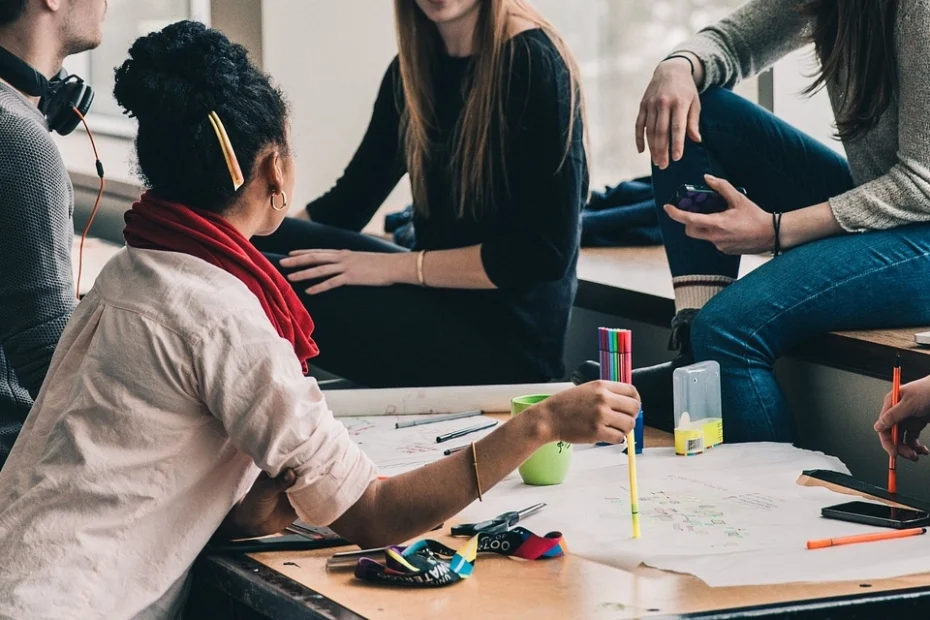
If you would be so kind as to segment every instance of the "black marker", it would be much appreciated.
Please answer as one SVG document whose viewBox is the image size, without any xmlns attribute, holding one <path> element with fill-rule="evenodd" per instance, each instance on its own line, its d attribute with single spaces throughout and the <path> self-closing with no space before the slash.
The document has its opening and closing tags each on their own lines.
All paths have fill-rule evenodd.
<svg viewBox="0 0 930 620">
<path fill-rule="evenodd" d="M 495 420 L 485 424 L 481 424 L 452 432 L 436 437 L 436 442 L 440 443 L 469 434 L 494 427 L 499 423 Z"/>
</svg>

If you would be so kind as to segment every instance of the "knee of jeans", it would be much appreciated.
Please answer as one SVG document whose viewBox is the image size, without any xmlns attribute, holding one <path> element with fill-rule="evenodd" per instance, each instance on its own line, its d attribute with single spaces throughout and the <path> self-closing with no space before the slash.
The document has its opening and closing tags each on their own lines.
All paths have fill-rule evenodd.
<svg viewBox="0 0 930 620">
<path fill-rule="evenodd" d="M 702 130 L 707 126 L 727 125 L 738 119 L 747 108 L 753 104 L 743 97 L 730 90 L 713 85 L 700 95 L 701 107 L 700 120 Z"/>
<path fill-rule="evenodd" d="M 725 291 L 712 299 L 696 316 L 691 327 L 691 343 L 696 361 L 715 360 L 722 363 L 727 359 L 755 360 L 761 362 L 769 359 L 768 347 L 761 335 L 758 324 L 749 318 L 758 314 L 745 308 L 733 308 L 729 301 L 740 302 Z"/>
<path fill-rule="evenodd" d="M 706 307 L 697 314 L 692 323 L 690 330 L 691 345 L 696 361 L 707 361 L 717 357 L 717 352 L 720 348 L 720 344 L 726 340 L 723 332 L 727 323 L 720 323 L 713 315 L 706 313 Z"/>
<path fill-rule="evenodd" d="M 738 322 L 734 321 L 733 313 L 728 310 L 726 304 L 719 303 L 719 296 L 710 301 L 696 316 L 692 324 L 690 333 L 693 352 L 697 361 L 720 360 L 720 358 L 745 355 L 747 335 L 740 329 Z"/>
</svg>

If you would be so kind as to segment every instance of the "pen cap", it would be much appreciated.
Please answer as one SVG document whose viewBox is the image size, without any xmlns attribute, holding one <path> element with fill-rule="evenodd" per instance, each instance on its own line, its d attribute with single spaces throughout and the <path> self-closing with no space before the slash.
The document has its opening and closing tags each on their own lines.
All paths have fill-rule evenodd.
<svg viewBox="0 0 930 620">
<path fill-rule="evenodd" d="M 598 339 L 600 360 L 600 379 L 605 380 L 611 380 L 629 383 L 632 379 L 632 331 L 626 330 L 600 327 L 598 331 Z"/>
<path fill-rule="evenodd" d="M 613 353 L 630 354 L 632 349 L 632 334 L 631 330 L 608 328 L 602 327 L 598 329 L 598 342 L 600 351 Z"/>
<path fill-rule="evenodd" d="M 617 335 L 617 350 L 619 353 L 630 354 L 632 351 L 632 332 L 629 330 L 618 330 Z"/>
</svg>

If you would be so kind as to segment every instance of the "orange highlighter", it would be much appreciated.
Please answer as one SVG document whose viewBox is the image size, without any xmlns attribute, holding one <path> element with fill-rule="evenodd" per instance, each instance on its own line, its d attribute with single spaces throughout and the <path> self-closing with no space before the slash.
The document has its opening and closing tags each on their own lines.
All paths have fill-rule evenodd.
<svg viewBox="0 0 930 620">
<path fill-rule="evenodd" d="M 895 448 L 895 454 L 889 456 L 888 475 L 888 493 L 897 493 L 896 462 L 896 453 L 899 440 L 899 429 L 896 423 L 892 429 L 892 441 Z M 892 406 L 896 405 L 900 402 L 901 374 L 900 355 L 898 354 L 893 371 L 892 400 Z"/>
<path fill-rule="evenodd" d="M 810 550 L 830 547 L 849 544 L 879 541 L 902 538 L 913 536 L 922 535 L 928 530 L 922 527 L 867 534 L 850 536 L 827 539 L 807 541 L 807 548 Z"/>
</svg>

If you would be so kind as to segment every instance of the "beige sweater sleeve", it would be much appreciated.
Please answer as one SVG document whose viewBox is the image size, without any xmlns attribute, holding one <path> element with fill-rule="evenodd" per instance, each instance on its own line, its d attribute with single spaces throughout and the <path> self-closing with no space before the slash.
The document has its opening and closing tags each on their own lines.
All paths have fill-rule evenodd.
<svg viewBox="0 0 930 620">
<path fill-rule="evenodd" d="M 839 224 L 848 232 L 861 232 L 869 230 L 886 229 L 908 224 L 930 221 L 930 0 L 906 0 L 900 4 L 897 28 L 898 70 L 898 145 L 897 160 L 886 173 L 830 200 L 832 211 Z"/>
<path fill-rule="evenodd" d="M 704 67 L 705 78 L 701 88 L 701 92 L 714 85 L 731 88 L 742 80 L 756 75 L 787 54 L 805 45 L 809 21 L 799 10 L 805 0 L 753 0 L 743 5 L 729 16 L 706 28 L 676 47 L 673 51 L 688 51 L 699 57 Z"/>
<path fill-rule="evenodd" d="M 316 381 L 303 375 L 291 345 L 277 335 L 265 315 L 256 313 L 255 317 L 235 316 L 220 320 L 195 347 L 195 365 L 201 397 L 213 415 L 221 421 L 232 442 L 238 449 L 252 457 L 258 467 L 273 477 L 285 469 L 294 469 L 297 479 L 288 492 L 290 502 L 301 519 L 316 525 L 327 525 L 337 519 L 358 500 L 377 475 L 377 468 L 352 439 L 344 425 L 334 418 Z"/>
</svg>

